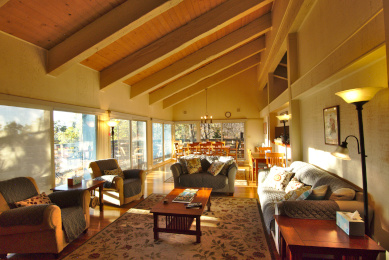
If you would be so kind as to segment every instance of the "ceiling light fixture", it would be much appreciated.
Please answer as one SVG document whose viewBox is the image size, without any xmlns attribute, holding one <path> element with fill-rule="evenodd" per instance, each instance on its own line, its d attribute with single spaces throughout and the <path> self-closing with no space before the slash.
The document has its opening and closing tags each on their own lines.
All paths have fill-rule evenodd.
<svg viewBox="0 0 389 260">
<path fill-rule="evenodd" d="M 208 115 L 207 104 L 207 89 L 205 89 L 206 97 L 206 112 L 205 116 L 201 116 L 201 123 L 207 124 L 208 123 L 212 123 L 212 115 L 210 116 Z"/>
</svg>

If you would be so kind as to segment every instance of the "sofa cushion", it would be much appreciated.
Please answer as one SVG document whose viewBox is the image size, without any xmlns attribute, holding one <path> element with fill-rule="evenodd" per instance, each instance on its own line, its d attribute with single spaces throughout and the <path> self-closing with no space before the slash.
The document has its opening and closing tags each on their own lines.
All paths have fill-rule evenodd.
<svg viewBox="0 0 389 260">
<path fill-rule="evenodd" d="M 355 190 L 348 188 L 342 188 L 337 190 L 332 193 L 329 199 L 332 200 L 353 200 L 355 196 Z"/>
<path fill-rule="evenodd" d="M 220 173 L 220 174 L 225 175 L 229 174 L 228 173 L 228 171 L 230 167 L 234 162 L 234 157 L 228 156 L 220 156 L 218 159 L 219 161 L 224 163 L 224 166 Z"/>
<path fill-rule="evenodd" d="M 200 158 L 191 158 L 186 160 L 187 170 L 189 174 L 192 174 L 197 173 L 202 171 L 201 162 Z"/>
<path fill-rule="evenodd" d="M 264 186 L 274 188 L 278 190 L 285 190 L 285 188 L 289 182 L 291 177 L 294 176 L 292 172 L 285 171 L 285 168 L 275 166 L 270 169 L 270 172 L 266 179 L 264 183 Z"/>
<path fill-rule="evenodd" d="M 201 172 L 199 173 L 190 174 L 184 175 L 180 175 L 179 180 L 179 182 L 180 186 L 185 187 L 205 187 L 215 189 L 221 189 L 225 187 L 228 183 L 228 179 L 227 176 L 219 174 L 216 176 L 214 176 L 206 172 Z"/>
<path fill-rule="evenodd" d="M 317 187 L 313 189 L 310 195 L 307 199 L 310 200 L 322 200 L 324 199 L 328 189 L 328 185 L 324 185 Z"/>
<path fill-rule="evenodd" d="M 285 190 L 286 193 L 291 192 L 289 191 L 295 190 L 299 188 L 304 186 L 304 183 L 300 182 L 296 177 L 293 177 L 289 182 L 286 187 Z"/>
<path fill-rule="evenodd" d="M 208 169 L 207 172 L 213 175 L 214 176 L 218 175 L 220 173 L 224 166 L 224 163 L 220 161 L 214 161 Z"/>
<path fill-rule="evenodd" d="M 304 186 L 292 191 L 291 191 L 286 194 L 285 195 L 282 200 L 284 201 L 295 200 L 304 200 L 310 195 L 311 191 L 311 186 Z"/>
<path fill-rule="evenodd" d="M 27 199 L 21 201 L 15 202 L 15 206 L 18 207 L 23 207 L 37 205 L 46 204 L 50 204 L 52 203 L 50 199 L 45 193 L 46 192 L 42 192 L 42 193 Z"/>
</svg>

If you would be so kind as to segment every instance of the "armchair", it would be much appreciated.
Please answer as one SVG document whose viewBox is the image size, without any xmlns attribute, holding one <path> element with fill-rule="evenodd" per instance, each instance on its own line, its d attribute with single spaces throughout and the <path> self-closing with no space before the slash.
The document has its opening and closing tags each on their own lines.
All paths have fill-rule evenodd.
<svg viewBox="0 0 389 260">
<path fill-rule="evenodd" d="M 125 170 L 123 171 L 124 179 L 122 177 L 110 175 L 105 175 L 104 172 L 106 170 L 114 170 L 120 168 L 116 159 L 107 159 L 105 160 L 100 160 L 93 162 L 91 162 L 89 167 L 92 169 L 92 178 L 97 179 L 103 179 L 107 181 L 104 185 L 103 191 L 104 195 L 104 200 L 119 206 L 126 204 L 132 201 L 140 199 L 144 194 L 146 174 L 144 170 L 137 169 Z"/>
<path fill-rule="evenodd" d="M 53 204 L 43 204 L 17 208 L 15 202 L 21 201 L 35 196 L 41 194 L 34 179 L 29 177 L 19 177 L 8 180 L 0 181 L 0 257 L 5 258 L 8 253 L 52 253 L 56 255 L 62 251 L 70 242 L 88 229 L 90 224 L 89 204 L 90 200 L 90 193 L 86 190 L 56 192 L 48 195 Z"/>
</svg>

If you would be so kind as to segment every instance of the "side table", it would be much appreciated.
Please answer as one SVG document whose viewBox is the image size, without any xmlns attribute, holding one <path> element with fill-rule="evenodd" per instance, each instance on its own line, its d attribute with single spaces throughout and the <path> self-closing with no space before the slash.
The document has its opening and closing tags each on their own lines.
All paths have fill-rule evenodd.
<svg viewBox="0 0 389 260">
<path fill-rule="evenodd" d="M 100 210 L 102 213 L 103 209 L 103 185 L 105 182 L 104 180 L 100 181 L 101 180 L 82 180 L 82 183 L 73 186 L 69 186 L 66 184 L 58 186 L 50 190 L 53 190 L 53 192 L 59 191 L 78 190 L 87 190 L 92 191 L 96 189 L 97 188 L 99 188 L 99 198 Z"/>
<path fill-rule="evenodd" d="M 281 259 L 302 259 L 303 253 L 325 255 L 333 255 L 335 259 L 342 259 L 343 256 L 348 257 L 347 259 L 359 259 L 360 256 L 363 259 L 376 259 L 380 252 L 385 252 L 385 249 L 380 246 L 368 236 L 349 236 L 341 229 L 337 226 L 335 220 L 300 219 L 292 218 L 280 215 L 275 215 L 275 220 L 278 227 L 278 234 L 280 238 L 280 253 Z"/>
</svg>

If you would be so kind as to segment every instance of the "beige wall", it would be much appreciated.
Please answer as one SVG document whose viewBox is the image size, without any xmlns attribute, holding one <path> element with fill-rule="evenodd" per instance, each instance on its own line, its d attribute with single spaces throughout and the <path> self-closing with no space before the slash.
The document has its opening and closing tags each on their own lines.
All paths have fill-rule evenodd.
<svg viewBox="0 0 389 260">
<path fill-rule="evenodd" d="M 82 106 L 133 114 L 168 120 L 172 120 L 172 109 L 162 109 L 162 103 L 148 106 L 148 96 L 144 95 L 130 100 L 130 88 L 124 84 L 120 84 L 104 91 L 100 91 L 99 86 L 99 73 L 81 65 L 76 65 L 56 78 L 46 74 L 44 64 L 46 57 L 46 51 L 42 49 L 18 39 L 12 37 L 0 32 L 0 41 L 1 45 L 0 52 L 0 93 L 24 97 Z"/>
<path fill-rule="evenodd" d="M 253 149 L 255 146 L 260 145 L 264 142 L 263 133 L 263 120 L 259 118 L 259 98 L 260 94 L 256 78 L 256 69 L 252 68 L 215 86 L 208 89 L 208 114 L 213 116 L 214 119 L 221 120 L 228 120 L 225 116 L 225 112 L 230 111 L 232 116 L 228 119 L 246 119 L 246 140 L 248 148 Z M 206 105 L 205 98 L 205 91 L 202 92 L 174 106 L 173 121 L 184 121 L 199 120 L 201 116 L 205 114 L 205 109 Z"/>
<path fill-rule="evenodd" d="M 389 247 L 389 205 L 388 196 L 389 176 L 387 172 L 389 168 L 389 115 L 389 92 L 387 88 L 387 79 L 386 53 L 381 48 L 376 54 L 374 59 L 350 69 L 350 66 L 339 72 L 343 77 L 337 77 L 323 69 L 321 77 L 327 73 L 325 85 L 318 88 L 313 87 L 314 91 L 310 91 L 306 94 L 299 97 L 300 103 L 301 137 L 302 142 L 303 160 L 317 165 L 341 176 L 362 187 L 361 160 L 357 152 L 356 140 L 348 139 L 351 161 L 344 161 L 334 158 L 329 154 L 337 147 L 324 144 L 323 108 L 339 105 L 340 113 L 340 124 L 341 140 L 350 135 L 359 136 L 356 110 L 354 105 L 348 104 L 334 94 L 338 91 L 367 86 L 379 86 L 386 87 L 372 100 L 364 106 L 363 114 L 367 160 L 368 191 L 371 197 L 370 204 L 374 206 L 375 211 L 374 226 L 374 237 L 387 251 Z M 317 1 L 298 32 L 298 64 L 301 77 L 308 73 L 319 63 L 328 59 L 329 55 L 338 45 L 348 41 L 349 37 L 371 18 L 382 6 L 382 1 L 378 0 L 364 1 L 353 0 L 341 1 L 329 0 L 331 1 Z M 344 54 L 353 58 L 352 50 Z M 341 60 L 342 56 L 334 57 Z M 355 54 L 355 59 L 361 58 Z M 368 41 L 369 37 L 364 37 Z"/>
</svg>

